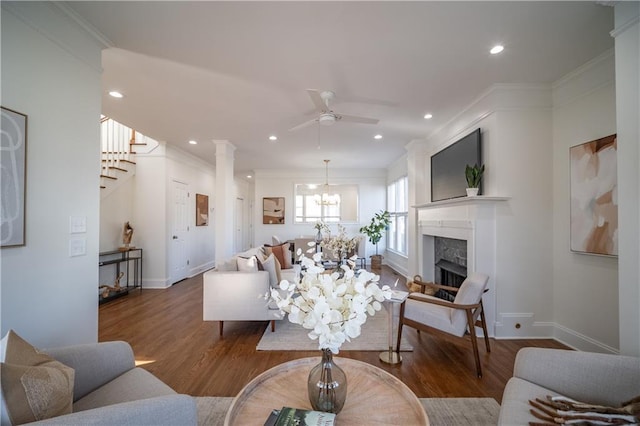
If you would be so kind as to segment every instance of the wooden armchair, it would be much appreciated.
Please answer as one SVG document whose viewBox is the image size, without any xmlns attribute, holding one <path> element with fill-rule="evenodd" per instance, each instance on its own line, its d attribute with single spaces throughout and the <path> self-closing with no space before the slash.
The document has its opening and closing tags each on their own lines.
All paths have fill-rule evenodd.
<svg viewBox="0 0 640 426">
<path fill-rule="evenodd" d="M 422 287 L 422 292 L 411 293 L 406 301 L 401 304 L 398 332 L 398 349 L 401 340 L 403 325 L 407 325 L 421 331 L 436 331 L 461 337 L 463 337 L 468 328 L 474 353 L 477 373 L 478 377 L 482 377 L 482 372 L 479 355 L 475 326 L 482 326 L 487 353 L 490 352 L 490 346 L 482 302 L 482 294 L 487 291 L 486 287 L 489 277 L 480 273 L 472 273 L 465 279 L 460 288 L 450 287 L 422 281 L 419 276 L 414 277 L 414 282 Z M 436 290 L 445 290 L 456 294 L 453 303 L 423 293 L 429 288 Z"/>
</svg>

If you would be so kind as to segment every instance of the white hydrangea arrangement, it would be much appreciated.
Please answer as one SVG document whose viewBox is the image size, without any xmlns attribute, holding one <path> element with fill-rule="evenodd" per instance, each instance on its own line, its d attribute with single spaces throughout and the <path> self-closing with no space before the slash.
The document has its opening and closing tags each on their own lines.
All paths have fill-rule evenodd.
<svg viewBox="0 0 640 426">
<path fill-rule="evenodd" d="M 392 292 L 389 286 L 379 286 L 379 276 L 363 269 L 354 272 L 355 258 L 349 259 L 346 264 L 341 266 L 343 274 L 338 272 L 326 273 L 321 262 L 321 253 L 314 254 L 313 259 L 301 255 L 298 249 L 303 271 L 297 282 L 280 281 L 280 289 L 271 289 L 271 299 L 275 301 L 281 312 L 288 314 L 288 318 L 291 323 L 298 324 L 309 330 L 308 336 L 313 340 L 318 339 L 319 349 L 328 349 L 337 354 L 343 343 L 361 335 L 361 326 L 367 321 L 367 315 L 373 315 L 382 308 L 382 302 L 391 298 Z"/>
<path fill-rule="evenodd" d="M 331 251 L 334 255 L 340 259 L 355 249 L 359 237 L 349 238 L 347 235 L 345 226 L 338 224 L 338 235 L 333 236 L 329 233 L 324 237 L 320 245 L 324 250 Z M 325 224 L 326 229 L 328 229 Z"/>
</svg>

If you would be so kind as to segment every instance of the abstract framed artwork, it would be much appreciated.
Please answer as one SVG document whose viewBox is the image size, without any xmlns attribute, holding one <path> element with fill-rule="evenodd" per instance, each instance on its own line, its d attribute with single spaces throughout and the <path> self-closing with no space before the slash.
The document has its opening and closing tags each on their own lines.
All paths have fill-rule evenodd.
<svg viewBox="0 0 640 426">
<path fill-rule="evenodd" d="M 1 116 L 0 160 L 1 164 L 1 200 L 0 247 L 25 246 L 26 171 L 27 115 L 0 106 Z"/>
<path fill-rule="evenodd" d="M 200 194 L 196 194 L 196 215 L 195 226 L 208 226 L 209 220 L 209 201 L 207 195 Z"/>
<path fill-rule="evenodd" d="M 263 197 L 263 224 L 284 224 L 285 222 L 284 213 L 285 199 L 282 197 Z"/>
<path fill-rule="evenodd" d="M 571 147 L 570 152 L 570 246 L 572 252 L 611 256 L 618 256 L 618 211 L 617 188 L 617 142 L 616 133 L 609 136 Z"/>
</svg>

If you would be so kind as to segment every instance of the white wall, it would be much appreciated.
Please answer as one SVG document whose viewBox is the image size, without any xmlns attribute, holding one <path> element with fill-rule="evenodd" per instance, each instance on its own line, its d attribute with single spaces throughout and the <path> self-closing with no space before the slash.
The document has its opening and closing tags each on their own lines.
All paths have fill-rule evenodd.
<svg viewBox="0 0 640 426">
<path fill-rule="evenodd" d="M 266 170 L 255 170 L 255 204 L 253 218 L 255 233 L 253 245 L 258 246 L 266 243 L 270 244 L 272 235 L 276 235 L 283 241 L 302 236 L 312 236 L 316 234 L 312 224 L 294 224 L 294 184 L 325 181 L 325 169 L 306 170 L 306 169 L 282 171 Z M 329 184 L 357 184 L 359 188 L 359 221 L 355 223 L 344 223 L 349 235 L 357 235 L 361 226 L 368 224 L 375 213 L 386 208 L 386 171 L 382 169 L 330 169 Z M 285 197 L 285 225 L 266 225 L 262 223 L 262 197 Z M 375 246 L 367 241 L 367 256 L 375 254 Z M 385 244 L 384 239 L 378 244 L 378 253 L 384 253 Z M 337 226 L 331 225 L 332 232 L 336 232 Z"/>
<path fill-rule="evenodd" d="M 551 175 L 539 171 L 551 163 L 551 103 L 550 88 L 543 86 L 513 85 L 494 85 L 479 97 L 446 126 L 431 136 L 423 143 L 413 143 L 410 147 L 412 154 L 422 158 L 409 169 L 416 177 L 414 198 L 417 205 L 430 201 L 430 157 L 480 126 L 482 131 L 483 161 L 486 167 L 484 179 L 484 195 L 511 198 L 496 205 L 495 242 L 495 276 L 490 277 L 490 288 L 495 289 L 495 294 L 485 296 L 491 298 L 496 310 L 489 315 L 496 317 L 496 323 L 489 325 L 498 337 L 532 337 L 549 335 L 551 331 L 546 324 L 554 318 L 548 295 L 552 294 L 551 275 L 551 222 L 552 216 Z M 411 276 L 419 268 L 418 259 L 411 259 L 409 263 L 415 270 L 410 271 Z M 417 219 L 429 219 L 429 210 L 419 212 Z M 415 166 L 424 168 L 420 173 L 416 173 Z M 459 212 L 460 217 L 464 217 L 466 212 Z"/>
<path fill-rule="evenodd" d="M 637 278 L 630 286 L 631 300 L 627 313 L 618 315 L 618 271 L 616 259 L 576 254 L 569 250 L 569 146 L 616 133 L 616 116 L 613 54 L 608 52 L 559 80 L 553 87 L 539 86 L 496 85 L 483 94 L 454 120 L 424 142 L 414 141 L 407 148 L 409 152 L 410 199 L 418 205 L 429 201 L 429 157 L 478 126 L 483 129 L 483 155 L 487 170 L 485 174 L 485 195 L 511 197 L 497 208 L 496 237 L 496 337 L 553 337 L 579 349 L 603 352 L 619 352 L 618 317 L 631 317 L 632 338 L 637 331 Z M 619 161 L 627 162 L 634 182 L 638 182 L 637 137 L 631 160 L 619 154 Z M 410 252 L 409 267 L 410 274 L 417 270 L 419 261 Z M 632 253 L 635 258 L 630 272 L 638 274 L 637 247 Z M 637 214 L 635 223 L 626 225 L 637 235 Z M 637 210 L 638 198 L 636 193 L 631 206 Z M 633 124 L 637 131 L 637 110 Z M 421 218 L 428 212 L 420 212 L 416 217 Z"/>
<path fill-rule="evenodd" d="M 134 191 L 135 187 L 135 176 L 117 187 L 107 195 L 101 196 L 100 203 L 100 237 L 99 246 L 100 252 L 115 250 L 123 244 L 122 236 L 124 223 L 129 221 L 132 226 L 137 224 L 133 224 L 133 202 L 135 195 Z M 135 247 L 137 236 L 136 228 L 134 226 L 134 232 L 131 244 Z"/>
<path fill-rule="evenodd" d="M 133 219 L 131 223 L 134 229 L 132 244 L 143 249 L 143 288 L 166 288 L 170 279 L 169 268 L 166 256 L 171 226 L 169 222 L 167 184 L 168 178 L 166 152 L 166 145 L 162 143 L 150 154 L 136 155 L 136 175 L 134 180 Z"/>
<path fill-rule="evenodd" d="M 573 253 L 570 249 L 570 210 L 569 151 L 570 147 L 616 133 L 615 82 L 614 54 L 613 50 L 597 58 L 555 83 L 553 87 L 553 214 L 553 280 L 554 284 L 553 299 L 556 326 L 555 337 L 573 346 L 584 350 L 616 352 L 619 346 L 618 323 L 618 258 Z"/>
<path fill-rule="evenodd" d="M 615 30 L 611 33 L 615 37 L 616 73 L 616 97 L 618 148 L 618 183 L 619 205 L 619 262 L 620 350 L 621 354 L 640 356 L 640 278 L 640 122 L 638 118 L 640 114 L 640 84 L 638 76 L 640 75 L 640 2 L 615 2 Z"/>
<path fill-rule="evenodd" d="M 173 222 L 171 198 L 170 192 L 172 187 L 171 182 L 175 180 L 186 183 L 188 187 L 189 197 L 189 211 L 188 258 L 189 262 L 188 273 L 190 277 L 213 267 L 214 263 L 214 235 L 213 216 L 215 181 L 215 170 L 210 164 L 206 163 L 187 153 L 167 145 L 167 196 L 168 206 L 167 213 L 169 225 Z M 195 226 L 195 193 L 209 195 L 209 224 L 205 226 Z M 166 242 L 170 240 L 171 226 L 169 226 Z M 166 256 L 170 256 L 170 251 L 167 251 Z M 166 275 L 170 275 L 169 268 Z"/>
<path fill-rule="evenodd" d="M 113 250 L 122 244 L 122 225 L 129 220 L 134 228 L 134 235 L 131 244 L 143 249 L 143 288 L 167 288 L 170 284 L 170 241 L 172 233 L 173 214 L 172 203 L 172 181 L 178 181 L 186 184 L 189 195 L 189 230 L 187 240 L 188 276 L 193 276 L 214 266 L 214 231 L 212 210 L 214 205 L 215 172 L 212 166 L 185 152 L 161 142 L 153 152 L 136 155 L 136 175 L 104 197 L 101 201 L 101 221 L 100 251 Z M 195 226 L 195 193 L 209 195 L 210 221 L 208 226 Z"/>
<path fill-rule="evenodd" d="M 52 3 L 2 3 L 2 62 L 1 83 L 2 105 L 28 115 L 26 210 L 26 246 L 1 249 L 1 321 L 2 335 L 12 329 L 36 346 L 47 347 L 97 341 L 99 200 L 99 121 L 101 104 L 100 61 L 100 45 L 70 20 Z M 69 220 L 71 216 L 86 217 L 86 233 L 73 235 L 86 240 L 86 255 L 69 258 Z"/>
</svg>

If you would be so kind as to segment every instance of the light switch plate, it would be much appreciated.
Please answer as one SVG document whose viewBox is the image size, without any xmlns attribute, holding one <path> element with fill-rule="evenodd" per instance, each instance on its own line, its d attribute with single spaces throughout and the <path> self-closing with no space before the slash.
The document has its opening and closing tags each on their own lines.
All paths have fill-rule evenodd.
<svg viewBox="0 0 640 426">
<path fill-rule="evenodd" d="M 86 220 L 86 216 L 70 216 L 69 221 L 69 234 L 84 233 L 87 231 Z"/>
<path fill-rule="evenodd" d="M 73 257 L 86 255 L 86 237 L 73 237 L 69 239 L 69 257 Z"/>
</svg>

